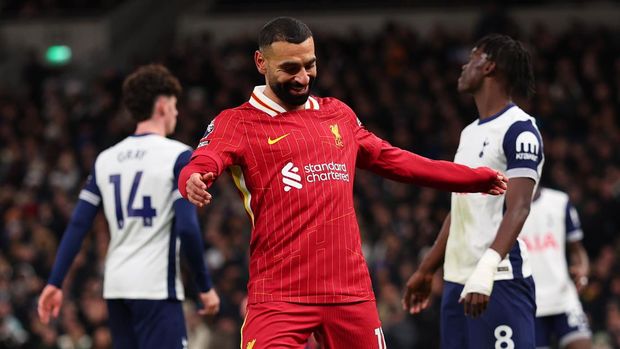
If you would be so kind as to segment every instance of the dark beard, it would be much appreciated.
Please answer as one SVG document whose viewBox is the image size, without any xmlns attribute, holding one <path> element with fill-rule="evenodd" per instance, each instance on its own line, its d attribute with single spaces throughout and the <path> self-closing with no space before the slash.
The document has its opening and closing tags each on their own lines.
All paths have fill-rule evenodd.
<svg viewBox="0 0 620 349">
<path fill-rule="evenodd" d="M 293 81 L 289 82 L 269 84 L 271 89 L 282 102 L 289 106 L 299 106 L 305 104 L 308 99 L 309 95 L 314 83 L 315 77 L 310 77 L 307 94 L 299 95 L 294 95 L 289 92 L 292 88 L 301 87 L 301 85 Z"/>
</svg>

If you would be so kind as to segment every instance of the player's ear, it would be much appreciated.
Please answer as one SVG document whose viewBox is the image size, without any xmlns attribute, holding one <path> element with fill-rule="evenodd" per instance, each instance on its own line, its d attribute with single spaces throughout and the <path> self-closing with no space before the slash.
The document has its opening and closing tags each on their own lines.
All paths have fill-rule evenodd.
<svg viewBox="0 0 620 349">
<path fill-rule="evenodd" d="M 493 75 L 496 69 L 496 63 L 493 61 L 487 60 L 484 64 L 482 71 L 484 75 L 485 76 Z"/>
<path fill-rule="evenodd" d="M 164 96 L 159 95 L 155 100 L 152 116 L 158 116 L 165 115 L 166 111 L 167 98 Z"/>
<path fill-rule="evenodd" d="M 254 59 L 257 69 L 262 75 L 266 75 L 266 67 L 267 63 L 265 58 L 263 52 L 259 50 L 256 50 L 254 55 Z"/>
</svg>

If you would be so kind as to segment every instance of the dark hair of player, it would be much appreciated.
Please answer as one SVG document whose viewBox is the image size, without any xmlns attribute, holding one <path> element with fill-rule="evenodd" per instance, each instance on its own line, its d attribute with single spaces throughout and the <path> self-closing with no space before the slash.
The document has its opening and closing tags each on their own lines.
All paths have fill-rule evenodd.
<svg viewBox="0 0 620 349">
<path fill-rule="evenodd" d="M 125 79 L 122 86 L 123 102 L 131 115 L 132 119 L 139 122 L 149 119 L 152 115 L 155 101 L 160 96 L 173 96 L 178 98 L 181 94 L 182 90 L 181 86 L 178 80 L 168 69 L 161 65 L 157 64 L 150 64 L 139 68 Z"/>
<path fill-rule="evenodd" d="M 312 37 L 312 33 L 306 24 L 294 18 L 288 17 L 278 17 L 266 23 L 260 31 L 258 37 L 258 45 L 260 50 L 263 50 L 274 42 L 283 41 L 295 44 L 299 44 Z"/>
<path fill-rule="evenodd" d="M 531 96 L 535 91 L 535 83 L 531 56 L 522 43 L 506 35 L 496 34 L 489 34 L 478 41 L 475 46 L 488 55 L 490 60 L 495 62 L 498 73 L 504 79 L 506 91 L 510 96 L 515 93 L 525 97 Z"/>
</svg>

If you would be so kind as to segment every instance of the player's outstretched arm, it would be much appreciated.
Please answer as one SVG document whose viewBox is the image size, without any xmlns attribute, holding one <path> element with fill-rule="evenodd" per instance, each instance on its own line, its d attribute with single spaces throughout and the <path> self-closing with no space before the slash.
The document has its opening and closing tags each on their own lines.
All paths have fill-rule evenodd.
<svg viewBox="0 0 620 349">
<path fill-rule="evenodd" d="M 518 236 L 529 213 L 535 182 L 529 178 L 513 178 L 510 182 L 510 187 L 506 193 L 506 210 L 499 227 L 495 239 L 479 261 L 474 271 L 467 281 L 461 294 L 460 302 L 464 305 L 465 314 L 474 317 L 480 316 L 486 308 L 493 288 L 495 273 L 499 264 L 514 245 Z"/>
<path fill-rule="evenodd" d="M 501 172 L 485 167 L 473 168 L 448 161 L 430 159 L 396 148 L 382 153 L 376 164 L 380 174 L 390 179 L 431 187 L 436 189 L 454 192 L 479 192 L 494 195 L 501 195 L 507 190 L 507 178 Z"/>
<path fill-rule="evenodd" d="M 441 265 L 444 259 L 447 242 L 449 234 L 450 224 L 450 214 L 448 214 L 443 224 L 439 234 L 433 246 L 423 259 L 418 269 L 411 276 L 407 282 L 404 295 L 402 300 L 403 310 L 407 311 L 412 314 L 416 314 L 426 309 L 430 304 L 430 299 L 432 288 L 432 281 L 435 273 Z"/>
<path fill-rule="evenodd" d="M 501 195 L 507 190 L 507 179 L 501 172 L 485 167 L 473 168 L 448 161 L 430 159 L 395 147 L 365 130 L 359 128 L 357 137 L 360 144 L 360 149 L 358 153 L 358 166 L 372 171 L 382 176 L 393 180 L 431 187 L 436 189 L 455 192 L 479 192 L 494 195 Z"/>
</svg>

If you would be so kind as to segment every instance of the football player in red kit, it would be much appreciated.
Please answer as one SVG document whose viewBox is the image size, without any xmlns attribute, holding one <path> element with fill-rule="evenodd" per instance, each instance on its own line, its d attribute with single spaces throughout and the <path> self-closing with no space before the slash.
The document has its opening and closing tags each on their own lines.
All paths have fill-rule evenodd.
<svg viewBox="0 0 620 349">
<path fill-rule="evenodd" d="M 201 208 L 212 200 L 207 188 L 224 170 L 229 169 L 240 192 L 253 226 L 250 245 L 250 271 L 248 308 L 242 331 L 242 348 L 302 348 L 313 332 L 324 348 L 386 348 L 368 270 L 361 248 L 361 241 L 353 203 L 353 182 L 356 167 L 368 170 L 390 179 L 451 191 L 502 194 L 507 187 L 503 174 L 488 168 L 473 169 L 450 162 L 431 160 L 392 146 L 362 127 L 354 112 L 344 103 L 336 99 L 310 96 L 311 87 L 318 72 L 312 33 L 305 24 L 293 18 L 281 17 L 268 22 L 259 33 L 259 47 L 254 57 L 258 71 L 265 76 L 266 85 L 255 88 L 248 102 L 238 107 L 222 111 L 209 125 L 190 162 L 182 171 L 178 184 L 182 195 Z"/>
</svg>

